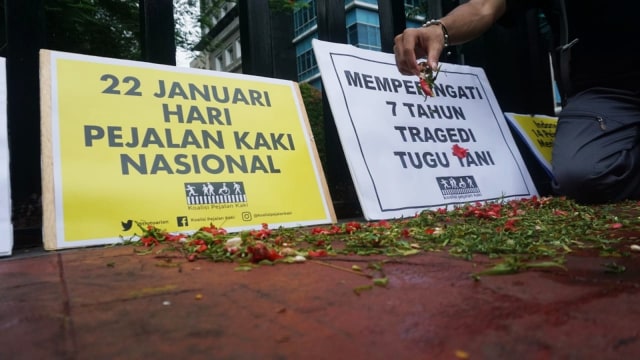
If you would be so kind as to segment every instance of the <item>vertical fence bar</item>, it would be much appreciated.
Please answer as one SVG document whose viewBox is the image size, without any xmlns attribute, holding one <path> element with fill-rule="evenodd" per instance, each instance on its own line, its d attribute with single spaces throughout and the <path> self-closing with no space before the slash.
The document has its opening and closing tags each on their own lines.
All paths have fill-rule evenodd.
<svg viewBox="0 0 640 360">
<path fill-rule="evenodd" d="M 141 21 L 142 49 L 143 60 L 149 62 L 176 66 L 175 25 L 172 0 L 140 0 Z"/>
<path fill-rule="evenodd" d="M 383 52 L 393 53 L 394 37 L 405 29 L 406 25 L 405 5 L 403 1 L 383 0 L 378 0 L 378 12 L 380 24 L 381 48 Z"/>
<path fill-rule="evenodd" d="M 267 0 L 240 0 L 238 4 L 240 25 L 242 60 L 242 72 L 246 74 L 284 79 L 293 81 L 297 79 L 295 59 L 295 48 L 291 41 L 293 37 L 293 24 L 290 11 L 276 11 L 271 9 Z"/>
<path fill-rule="evenodd" d="M 42 193 L 41 186 L 40 155 L 40 113 L 39 90 L 39 49 L 44 45 L 44 9 L 42 0 L 5 0 L 5 22 L 7 39 L 6 58 L 7 108 L 10 160 L 10 172 L 12 195 L 12 214 L 14 226 L 14 243 L 16 248 L 31 246 L 40 241 L 41 215 L 40 197 Z"/>
<path fill-rule="evenodd" d="M 240 0 L 238 3 L 239 8 L 242 60 L 242 73 L 247 74 L 261 76 L 273 76 L 273 56 L 271 50 L 271 44 L 272 38 L 269 13 L 269 5 L 267 0 Z"/>
<path fill-rule="evenodd" d="M 361 215 L 361 211 L 354 187 L 338 135 L 337 130 L 326 95 L 325 89 L 323 87 L 323 106 L 325 139 L 326 167 L 325 171 L 328 184 L 333 200 L 335 211 L 338 218 L 356 217 Z M 318 39 L 320 40 L 338 43 L 347 43 L 346 17 L 344 0 L 317 0 Z"/>
</svg>

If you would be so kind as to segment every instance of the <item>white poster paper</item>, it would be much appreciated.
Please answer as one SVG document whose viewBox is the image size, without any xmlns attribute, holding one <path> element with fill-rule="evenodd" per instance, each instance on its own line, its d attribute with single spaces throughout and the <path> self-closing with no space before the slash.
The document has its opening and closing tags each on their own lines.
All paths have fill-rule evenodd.
<svg viewBox="0 0 640 360">
<path fill-rule="evenodd" d="M 12 254 L 13 240 L 13 229 L 11 219 L 11 194 L 10 183 L 9 160 L 8 138 L 7 125 L 7 113 L 6 68 L 6 62 L 5 58 L 0 58 L 0 256 L 7 256 Z"/>
<path fill-rule="evenodd" d="M 386 219 L 412 216 L 423 210 L 440 208 L 448 205 L 499 200 L 517 199 L 537 195 L 536 189 L 508 128 L 503 114 L 482 69 L 452 64 L 442 64 L 434 89 L 436 96 L 425 99 L 421 93 L 418 77 L 401 75 L 398 71 L 392 54 L 360 49 L 352 46 L 314 40 L 313 46 L 323 83 L 364 215 L 368 219 Z"/>
</svg>

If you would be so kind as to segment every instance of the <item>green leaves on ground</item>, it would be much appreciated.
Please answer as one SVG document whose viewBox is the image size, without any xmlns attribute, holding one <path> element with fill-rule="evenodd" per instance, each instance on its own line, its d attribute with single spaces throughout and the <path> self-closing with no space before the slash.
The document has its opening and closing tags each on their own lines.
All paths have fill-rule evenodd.
<svg viewBox="0 0 640 360">
<path fill-rule="evenodd" d="M 446 209 L 426 210 L 410 218 L 369 222 L 352 221 L 325 226 L 270 229 L 267 223 L 254 230 L 233 234 L 212 224 L 202 228 L 190 235 L 170 233 L 154 227 L 140 227 L 143 233 L 126 240 L 134 244 L 145 246 L 147 251 L 158 245 L 165 245 L 163 251 L 179 251 L 190 261 L 201 259 L 239 263 L 242 270 L 249 270 L 258 264 L 300 263 L 306 260 L 342 255 L 408 256 L 431 251 L 446 251 L 455 256 L 470 260 L 477 255 L 483 255 L 498 261 L 494 267 L 478 272 L 474 276 L 496 275 L 543 268 L 561 268 L 565 254 L 581 249 L 594 249 L 603 254 L 621 254 L 615 249 L 624 231 L 639 229 L 640 221 L 636 212 L 637 201 L 601 206 L 584 206 L 563 198 L 548 197 L 544 198 L 533 197 L 516 200 L 467 204 Z"/>
</svg>

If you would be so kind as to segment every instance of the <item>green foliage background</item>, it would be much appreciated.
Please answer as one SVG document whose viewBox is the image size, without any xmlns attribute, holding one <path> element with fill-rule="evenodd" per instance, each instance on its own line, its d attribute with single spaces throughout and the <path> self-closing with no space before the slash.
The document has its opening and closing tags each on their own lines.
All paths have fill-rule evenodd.
<svg viewBox="0 0 640 360">
<path fill-rule="evenodd" d="M 323 107 L 322 102 L 322 95 L 321 91 L 307 83 L 300 83 L 299 86 L 310 125 L 315 140 L 315 144 L 323 167 L 326 169 L 325 133 L 324 128 Z"/>
<path fill-rule="evenodd" d="M 114 58 L 133 60 L 141 60 L 140 21 L 139 0 L 43 0 L 44 8 L 41 15 L 46 36 L 45 45 L 47 49 Z M 193 37 L 194 27 L 184 22 L 184 18 L 194 18 L 194 23 L 203 24 L 202 20 L 219 11 L 224 1 L 214 0 L 206 0 L 205 13 L 198 16 L 194 10 L 199 5 L 197 0 L 174 0 L 176 16 L 176 46 L 187 48 L 192 45 L 189 39 Z M 302 82 L 299 86 L 322 165 L 326 165 L 325 143 L 322 98 L 321 91 L 308 84 Z M 270 6 L 280 10 L 290 11 L 300 4 L 286 0 L 270 0 Z M 0 42 L 6 46 L 5 19 L 5 3 L 0 1 Z"/>
<path fill-rule="evenodd" d="M 138 1 L 90 0 L 44 0 L 44 18 L 46 38 L 46 47 L 50 49 L 99 56 L 137 60 L 141 58 L 140 33 L 140 19 Z"/>
</svg>

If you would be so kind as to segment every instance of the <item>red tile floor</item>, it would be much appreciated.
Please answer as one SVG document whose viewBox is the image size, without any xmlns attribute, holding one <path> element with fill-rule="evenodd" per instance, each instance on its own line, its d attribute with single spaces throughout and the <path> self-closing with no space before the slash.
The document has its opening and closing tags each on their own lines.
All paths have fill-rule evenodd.
<svg viewBox="0 0 640 360">
<path fill-rule="evenodd" d="M 130 247 L 105 247 L 20 255 L 0 260 L 0 359 L 467 359 L 640 359 L 640 254 L 614 260 L 627 268 L 623 273 L 608 273 L 603 264 L 612 260 L 588 255 L 569 255 L 566 270 L 542 270 L 503 276 L 487 276 L 475 282 L 469 275 L 484 267 L 483 260 L 465 261 L 442 252 L 390 259 L 381 268 L 389 280 L 386 287 L 375 286 L 358 294 L 353 289 L 372 284 L 371 279 L 348 270 L 355 264 L 364 269 L 376 259 L 369 257 L 332 258 L 300 264 L 265 266 L 249 271 L 235 271 L 237 265 L 175 259 L 170 264 L 151 255 L 135 255 Z"/>
</svg>

